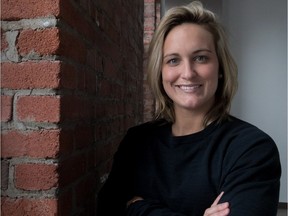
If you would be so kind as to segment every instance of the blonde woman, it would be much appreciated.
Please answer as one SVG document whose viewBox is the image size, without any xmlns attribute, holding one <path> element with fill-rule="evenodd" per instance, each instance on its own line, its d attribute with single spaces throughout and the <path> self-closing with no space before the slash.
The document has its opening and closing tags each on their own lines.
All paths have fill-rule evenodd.
<svg viewBox="0 0 288 216">
<path fill-rule="evenodd" d="M 278 150 L 273 140 L 265 133 L 256 127 L 229 114 L 230 104 L 237 87 L 237 67 L 228 49 L 225 35 L 213 12 L 206 10 L 198 1 L 191 4 L 170 9 L 162 19 L 155 33 L 149 49 L 148 78 L 156 103 L 156 120 L 129 129 L 116 154 L 110 176 L 99 194 L 99 215 L 160 216 L 227 216 L 276 216 L 279 193 L 279 181 L 281 173 Z"/>
</svg>

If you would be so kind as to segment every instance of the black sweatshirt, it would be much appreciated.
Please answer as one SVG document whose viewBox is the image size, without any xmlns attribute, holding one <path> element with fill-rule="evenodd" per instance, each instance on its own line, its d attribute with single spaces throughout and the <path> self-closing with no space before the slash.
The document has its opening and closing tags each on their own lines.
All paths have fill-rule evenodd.
<svg viewBox="0 0 288 216">
<path fill-rule="evenodd" d="M 230 205 L 230 216 L 276 216 L 278 201 L 281 170 L 278 151 L 274 141 L 266 134 L 255 126 L 231 116 L 230 120 L 218 124 L 214 122 L 200 132 L 189 135 L 176 137 L 172 135 L 171 123 L 161 120 L 146 123 L 129 129 L 116 152 L 111 172 L 98 197 L 98 216 L 137 216 L 203 216 L 205 209 L 209 208 L 218 195 L 224 190 L 224 194 L 220 203 L 228 201 Z M 137 201 L 126 208 L 126 203 L 135 196 L 143 197 L 144 201 Z"/>
</svg>

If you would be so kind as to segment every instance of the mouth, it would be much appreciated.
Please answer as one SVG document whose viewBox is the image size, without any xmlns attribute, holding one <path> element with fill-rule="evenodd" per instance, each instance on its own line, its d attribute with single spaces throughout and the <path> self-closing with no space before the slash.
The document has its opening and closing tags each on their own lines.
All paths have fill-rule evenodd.
<svg viewBox="0 0 288 216">
<path fill-rule="evenodd" d="M 199 84 L 191 84 L 187 85 L 176 85 L 176 87 L 177 87 L 183 91 L 189 93 L 194 92 L 201 88 L 203 85 Z"/>
</svg>

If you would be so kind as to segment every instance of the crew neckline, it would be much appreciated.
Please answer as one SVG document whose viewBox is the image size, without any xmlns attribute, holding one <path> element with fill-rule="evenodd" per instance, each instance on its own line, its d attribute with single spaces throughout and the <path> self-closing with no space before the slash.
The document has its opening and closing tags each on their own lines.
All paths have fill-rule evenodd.
<svg viewBox="0 0 288 216">
<path fill-rule="evenodd" d="M 182 140 L 199 139 L 203 139 L 203 137 L 206 137 L 214 131 L 217 127 L 217 121 L 214 121 L 207 126 L 207 127 L 202 130 L 195 133 L 185 135 L 177 136 L 173 135 L 172 130 L 172 123 L 169 124 L 169 135 L 170 139 L 177 140 Z"/>
</svg>

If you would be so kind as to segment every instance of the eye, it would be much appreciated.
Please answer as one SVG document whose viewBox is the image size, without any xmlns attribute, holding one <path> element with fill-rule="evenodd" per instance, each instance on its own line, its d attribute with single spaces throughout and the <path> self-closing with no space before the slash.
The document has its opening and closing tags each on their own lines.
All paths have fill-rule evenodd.
<svg viewBox="0 0 288 216">
<path fill-rule="evenodd" d="M 167 60 L 167 64 L 173 66 L 178 64 L 179 63 L 179 59 L 175 58 L 174 58 Z"/>
<path fill-rule="evenodd" d="M 197 56 L 193 58 L 193 60 L 200 63 L 204 63 L 208 61 L 208 57 L 203 55 L 199 55 L 201 56 Z"/>
</svg>

